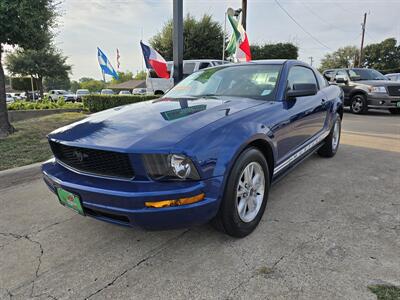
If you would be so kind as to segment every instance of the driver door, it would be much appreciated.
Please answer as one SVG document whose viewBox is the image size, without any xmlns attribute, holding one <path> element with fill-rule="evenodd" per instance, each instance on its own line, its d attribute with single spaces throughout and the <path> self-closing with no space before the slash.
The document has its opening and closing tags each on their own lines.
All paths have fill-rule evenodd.
<svg viewBox="0 0 400 300">
<path fill-rule="evenodd" d="M 292 99 L 284 99 L 283 103 L 283 107 L 286 111 L 286 123 L 279 136 L 278 141 L 278 159 L 283 161 L 297 151 L 299 147 L 321 131 L 323 128 L 326 116 L 326 95 L 320 90 L 314 71 L 310 68 L 298 65 L 290 68 L 287 80 L 287 89 L 293 89 L 294 84 L 315 84 L 318 89 L 317 95 L 299 97 Z"/>
</svg>

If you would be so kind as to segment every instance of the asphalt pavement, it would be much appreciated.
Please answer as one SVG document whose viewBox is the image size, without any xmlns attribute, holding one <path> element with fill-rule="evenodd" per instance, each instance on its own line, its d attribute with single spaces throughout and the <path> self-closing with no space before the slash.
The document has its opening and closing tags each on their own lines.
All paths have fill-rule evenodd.
<svg viewBox="0 0 400 300">
<path fill-rule="evenodd" d="M 208 225 L 173 231 L 148 231 L 120 227 L 77 215 L 59 204 L 56 198 L 36 175 L 17 183 L 15 174 L 1 177 L 0 194 L 0 299 L 247 299 L 377 299 L 367 288 L 369 284 L 380 282 L 400 285 L 400 117 L 381 112 L 374 112 L 366 116 L 344 115 L 342 143 L 337 155 L 329 160 L 314 155 L 272 188 L 264 217 L 254 233 L 243 239 L 234 239 L 218 232 Z"/>
</svg>

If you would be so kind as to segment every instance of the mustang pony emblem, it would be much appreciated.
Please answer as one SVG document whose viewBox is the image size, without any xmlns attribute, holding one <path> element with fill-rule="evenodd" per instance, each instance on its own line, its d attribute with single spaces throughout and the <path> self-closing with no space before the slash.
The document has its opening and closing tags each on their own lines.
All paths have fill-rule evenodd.
<svg viewBox="0 0 400 300">
<path fill-rule="evenodd" d="M 72 152 L 73 156 L 81 162 L 82 162 L 87 158 L 89 157 L 88 154 L 81 152 L 77 150 L 76 150 Z"/>
</svg>

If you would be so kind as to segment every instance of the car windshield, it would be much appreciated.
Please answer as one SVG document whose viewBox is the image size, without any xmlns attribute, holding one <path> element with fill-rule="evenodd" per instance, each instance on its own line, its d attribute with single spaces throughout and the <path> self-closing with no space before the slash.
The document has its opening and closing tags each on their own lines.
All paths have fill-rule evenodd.
<svg viewBox="0 0 400 300">
<path fill-rule="evenodd" d="M 348 71 L 349 75 L 352 80 L 387 80 L 387 78 L 379 72 L 373 69 L 352 69 Z"/>
<path fill-rule="evenodd" d="M 247 64 L 249 65 L 223 66 L 206 69 L 192 74 L 178 84 L 167 93 L 164 97 L 177 98 L 194 97 L 229 96 L 254 98 L 268 100 L 273 99 L 277 81 L 281 69 L 281 65 L 273 64 Z"/>
<path fill-rule="evenodd" d="M 85 90 L 79 90 L 78 89 L 77 94 L 89 94 L 89 91 Z"/>
</svg>

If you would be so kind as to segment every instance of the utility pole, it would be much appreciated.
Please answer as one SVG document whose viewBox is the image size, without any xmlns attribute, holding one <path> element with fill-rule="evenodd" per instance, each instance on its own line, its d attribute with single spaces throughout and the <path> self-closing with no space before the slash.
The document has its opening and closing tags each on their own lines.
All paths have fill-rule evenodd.
<svg viewBox="0 0 400 300">
<path fill-rule="evenodd" d="M 244 29 L 245 30 L 246 30 L 246 26 L 247 14 L 247 0 L 242 0 L 242 25 Z"/>
<path fill-rule="evenodd" d="M 364 19 L 362 25 L 362 35 L 360 51 L 360 56 L 358 65 L 360 68 L 362 63 L 363 57 L 364 40 L 366 25 L 367 13 L 364 13 Z"/>
<path fill-rule="evenodd" d="M 174 86 L 181 81 L 183 77 L 183 0 L 173 0 L 173 52 L 174 70 L 173 74 L 174 80 Z"/>
<path fill-rule="evenodd" d="M 310 60 L 310 64 L 312 67 L 313 63 L 313 57 L 311 56 L 307 58 L 311 59 Z"/>
</svg>

